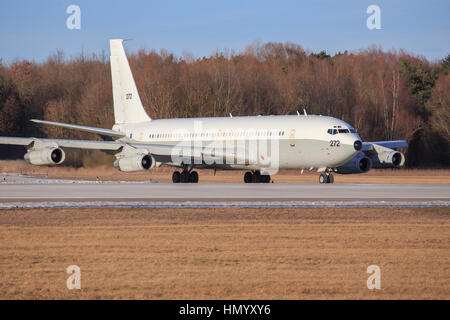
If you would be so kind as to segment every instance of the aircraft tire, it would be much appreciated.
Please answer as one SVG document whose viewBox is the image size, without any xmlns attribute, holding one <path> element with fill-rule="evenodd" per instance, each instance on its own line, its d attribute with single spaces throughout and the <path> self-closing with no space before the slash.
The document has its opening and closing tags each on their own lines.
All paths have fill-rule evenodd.
<svg viewBox="0 0 450 320">
<path fill-rule="evenodd" d="M 319 179 L 319 183 L 322 184 L 327 183 L 328 181 L 326 174 L 320 174 Z"/>
<path fill-rule="evenodd" d="M 260 173 L 256 171 L 256 172 L 252 174 L 252 183 L 257 183 L 261 182 L 261 177 Z"/>
<path fill-rule="evenodd" d="M 189 183 L 190 181 L 190 175 L 187 171 L 183 171 L 181 174 L 181 177 L 180 182 L 183 183 Z"/>
<path fill-rule="evenodd" d="M 334 182 L 334 176 L 331 174 L 328 175 L 328 179 L 327 183 L 333 184 Z"/>
<path fill-rule="evenodd" d="M 199 180 L 199 176 L 197 172 L 196 171 L 192 171 L 189 175 L 189 179 L 191 183 L 198 183 Z"/>
<path fill-rule="evenodd" d="M 174 171 L 172 177 L 172 182 L 175 183 L 180 183 L 181 181 L 181 175 L 179 171 Z"/>
<path fill-rule="evenodd" d="M 253 175 L 251 172 L 246 172 L 244 175 L 244 183 L 252 183 L 252 179 Z"/>
</svg>

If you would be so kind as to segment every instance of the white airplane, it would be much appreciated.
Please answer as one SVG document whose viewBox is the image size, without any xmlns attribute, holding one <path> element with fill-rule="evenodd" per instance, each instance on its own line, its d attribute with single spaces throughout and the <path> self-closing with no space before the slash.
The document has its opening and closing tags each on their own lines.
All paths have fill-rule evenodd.
<svg viewBox="0 0 450 320">
<path fill-rule="evenodd" d="M 316 169 L 320 172 L 319 183 L 334 183 L 333 172 L 344 174 L 363 173 L 373 168 L 397 168 L 403 166 L 406 157 L 395 148 L 407 147 L 406 141 L 400 140 L 395 141 L 363 142 L 353 127 L 341 120 L 332 117 L 303 114 L 259 116 L 227 117 L 171 119 L 151 119 L 142 105 L 123 46 L 123 39 L 112 39 L 110 43 L 111 54 L 110 58 L 112 78 L 115 123 L 111 129 L 107 129 L 40 120 L 30 120 L 36 123 L 51 125 L 94 133 L 102 137 L 104 141 L 55 139 L 12 137 L 0 137 L 0 144 L 22 145 L 26 147 L 25 160 L 34 165 L 50 165 L 61 164 L 65 158 L 64 149 L 95 149 L 115 154 L 114 166 L 123 172 L 146 171 L 156 166 L 167 165 L 182 169 L 173 172 L 172 179 L 173 183 L 186 182 L 197 183 L 199 178 L 195 168 L 207 168 L 215 170 L 225 170 L 229 169 L 248 170 L 244 176 L 244 183 L 270 183 L 270 174 L 279 169 Z"/>
</svg>

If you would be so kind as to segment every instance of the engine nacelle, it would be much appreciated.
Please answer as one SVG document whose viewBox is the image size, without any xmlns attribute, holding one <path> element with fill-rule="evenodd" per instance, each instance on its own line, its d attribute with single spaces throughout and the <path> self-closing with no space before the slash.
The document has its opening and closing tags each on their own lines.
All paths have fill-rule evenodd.
<svg viewBox="0 0 450 320">
<path fill-rule="evenodd" d="M 46 148 L 44 149 L 40 149 L 28 152 L 24 155 L 24 159 L 29 163 L 35 165 L 50 165 L 61 164 L 65 159 L 65 154 L 63 150 L 59 148 Z"/>
<path fill-rule="evenodd" d="M 361 152 L 349 161 L 343 165 L 336 168 L 338 173 L 343 174 L 347 174 L 364 173 L 369 171 L 372 167 L 372 160 Z"/>
<path fill-rule="evenodd" d="M 132 156 L 126 157 L 122 157 L 114 161 L 114 167 L 118 168 L 121 171 L 128 172 L 141 171 L 145 171 L 153 168 L 155 164 L 155 160 L 153 156 L 149 154 L 140 154 Z"/>
<path fill-rule="evenodd" d="M 398 168 L 404 165 L 405 161 L 405 157 L 402 152 L 396 151 L 385 151 L 387 152 L 378 153 L 370 156 L 373 164 L 373 168 Z"/>
</svg>

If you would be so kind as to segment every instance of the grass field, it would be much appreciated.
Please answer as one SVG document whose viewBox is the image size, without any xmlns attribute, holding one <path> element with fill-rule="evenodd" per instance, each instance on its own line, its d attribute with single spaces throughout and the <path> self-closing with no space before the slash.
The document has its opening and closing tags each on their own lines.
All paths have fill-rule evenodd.
<svg viewBox="0 0 450 320">
<path fill-rule="evenodd" d="M 335 208 L 255 209 L 230 208 L 218 209 L 178 209 L 137 208 L 133 209 L 37 209 L 0 211 L 0 299 L 117 299 L 121 298 L 146 299 L 419 299 L 450 299 L 450 208 Z M 66 267 L 74 264 L 81 268 L 81 290 L 67 290 L 66 285 Z M 381 268 L 381 290 L 367 290 L 367 267 L 374 264 Z"/>
<path fill-rule="evenodd" d="M 41 166 L 32 166 L 21 160 L 13 161 L 6 161 L 0 161 L 0 172 L 11 173 L 22 173 L 42 177 L 71 179 L 94 180 L 122 180 L 139 181 L 152 179 L 161 182 L 171 182 L 172 173 L 175 169 L 168 167 L 154 168 L 147 172 L 138 172 L 130 173 L 120 172 L 112 166 L 91 168 L 75 168 L 55 166 L 51 167 Z M 384 169 L 376 170 L 374 169 L 365 174 L 335 175 L 335 183 L 411 183 L 434 184 L 450 184 L 450 170 L 446 169 L 437 170 L 429 169 Z M 275 183 L 318 183 L 319 172 L 305 170 L 303 174 L 300 174 L 300 170 L 281 170 L 277 175 L 271 176 Z M 199 170 L 200 179 L 200 183 L 242 183 L 244 171 L 217 171 L 215 176 L 213 170 Z"/>
</svg>

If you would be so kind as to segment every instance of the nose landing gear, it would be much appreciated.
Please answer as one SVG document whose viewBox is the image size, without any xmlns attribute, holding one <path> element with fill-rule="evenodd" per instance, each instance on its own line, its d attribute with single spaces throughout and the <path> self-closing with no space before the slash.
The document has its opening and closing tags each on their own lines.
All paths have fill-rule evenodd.
<svg viewBox="0 0 450 320">
<path fill-rule="evenodd" d="M 320 174 L 319 178 L 319 182 L 320 184 L 327 183 L 334 183 L 334 178 L 333 174 L 328 171 L 327 171 L 324 173 Z"/>
</svg>

